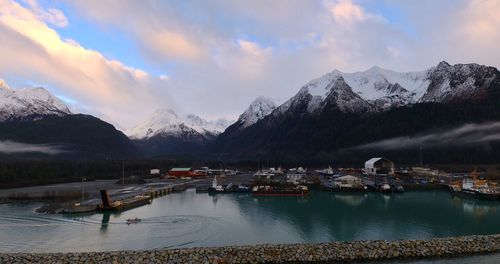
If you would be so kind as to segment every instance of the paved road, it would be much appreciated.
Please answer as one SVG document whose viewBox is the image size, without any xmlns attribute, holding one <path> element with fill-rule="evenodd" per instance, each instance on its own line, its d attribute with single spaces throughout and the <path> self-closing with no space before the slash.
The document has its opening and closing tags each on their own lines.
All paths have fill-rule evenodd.
<svg viewBox="0 0 500 264">
<path fill-rule="evenodd" d="M 145 184 L 134 184 L 126 185 L 116 184 L 117 180 L 100 180 L 85 182 L 78 182 L 55 184 L 40 186 L 25 187 L 0 190 L 0 200 L 8 198 L 13 196 L 20 195 L 27 198 L 36 199 L 49 195 L 59 195 L 70 192 L 82 192 L 82 189 L 87 195 L 88 199 L 84 203 L 89 203 L 93 204 L 100 200 L 100 195 L 99 191 L 103 189 L 107 190 L 112 199 L 119 199 L 149 192 L 149 191 L 175 187 L 186 184 L 193 187 L 207 186 L 211 186 L 212 182 L 212 177 L 196 179 L 147 179 Z M 227 184 L 231 182 L 234 184 L 250 184 L 253 180 L 252 174 L 239 174 L 241 175 L 230 176 L 218 179 L 219 184 Z"/>
<path fill-rule="evenodd" d="M 124 185 L 116 184 L 116 180 L 97 180 L 95 181 L 66 183 L 27 187 L 7 189 L 0 190 L 0 199 L 9 197 L 18 194 L 22 194 L 34 199 L 45 196 L 48 194 L 54 194 L 68 192 L 79 192 L 83 191 L 88 194 L 90 198 L 96 198 L 100 197 L 99 191 L 103 189 L 108 190 L 109 194 L 113 196 L 118 196 L 131 195 L 135 193 L 143 193 L 147 191 L 151 188 L 156 189 L 173 187 L 184 184 L 191 184 L 196 182 L 199 180 L 148 180 L 146 184 Z"/>
</svg>

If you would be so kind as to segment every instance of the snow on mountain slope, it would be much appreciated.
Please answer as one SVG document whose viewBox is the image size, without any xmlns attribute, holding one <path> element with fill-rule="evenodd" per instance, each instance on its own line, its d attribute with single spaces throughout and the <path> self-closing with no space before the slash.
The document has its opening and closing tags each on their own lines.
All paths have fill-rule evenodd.
<svg viewBox="0 0 500 264">
<path fill-rule="evenodd" d="M 23 118 L 30 116 L 59 115 L 71 114 L 71 112 L 67 106 L 63 102 L 43 88 L 41 87 L 32 88 L 12 89 L 4 81 L 0 79 L 0 121 L 6 121 L 4 120 Z"/>
<path fill-rule="evenodd" d="M 184 119 L 184 122 L 188 125 L 194 129 L 199 132 L 202 132 L 207 131 L 215 135 L 223 132 L 227 127 L 233 123 L 234 122 L 221 118 L 217 119 L 213 121 L 208 121 L 196 115 L 192 114 L 188 114 Z"/>
<path fill-rule="evenodd" d="M 302 88 L 307 90 L 314 97 L 318 96 L 324 99 L 330 92 L 329 85 L 341 76 L 352 89 L 352 90 L 366 100 L 376 100 L 386 96 L 390 96 L 396 94 L 411 94 L 414 102 L 425 93 L 426 89 L 430 83 L 428 79 L 429 71 L 413 72 L 409 72 L 401 73 L 376 67 L 373 67 L 363 72 L 345 73 L 335 70 L 318 78 L 311 81 Z M 401 89 L 392 89 L 396 83 Z"/>
<path fill-rule="evenodd" d="M 255 99 L 239 118 L 238 120 L 242 125 L 243 128 L 253 125 L 255 123 L 273 111 L 276 107 L 275 103 L 269 98 L 260 96 Z"/>
<path fill-rule="evenodd" d="M 498 72 L 495 68 L 474 64 L 458 64 L 452 66 L 443 61 L 436 66 L 423 71 L 411 72 L 397 72 L 376 67 L 371 68 L 363 72 L 345 73 L 335 70 L 311 81 L 302 87 L 296 95 L 278 107 L 274 114 L 279 115 L 307 103 L 307 112 L 312 113 L 321 109 L 325 106 L 325 102 L 336 104 L 342 112 L 371 111 L 381 111 L 410 104 L 422 102 L 442 102 L 450 100 L 471 98 L 484 92 L 484 87 L 489 87 L 492 82 L 498 79 Z M 343 96 L 337 96 L 337 100 L 326 100 L 331 94 L 342 92 Z M 348 90 L 359 96 L 354 96 Z"/>
<path fill-rule="evenodd" d="M 147 139 L 156 136 L 168 136 L 190 138 L 207 139 L 215 136 L 224 131 L 231 122 L 224 119 L 218 119 L 214 121 L 207 121 L 198 116 L 191 114 L 184 116 L 179 116 L 171 109 L 158 109 L 142 122 L 136 126 L 124 132 L 130 139 Z"/>
<path fill-rule="evenodd" d="M 290 110 L 293 110 L 306 104 L 307 113 L 313 113 L 319 111 L 328 104 L 336 104 L 339 109 L 344 112 L 356 112 L 370 109 L 371 103 L 365 100 L 358 94 L 353 91 L 353 90 L 341 75 L 337 74 L 335 70 L 332 74 L 327 74 L 310 82 L 301 88 L 297 94 L 281 105 L 273 113 L 273 115 L 278 116 L 285 113 Z"/>
<path fill-rule="evenodd" d="M 485 88 L 490 86 L 494 81 L 498 82 L 499 74 L 497 69 L 493 67 L 488 67 L 472 63 L 470 64 L 461 64 L 451 65 L 444 61 L 439 63 L 436 67 L 431 68 L 429 76 L 430 84 L 426 92 L 419 100 L 419 102 L 438 102 L 454 100 L 479 96 L 480 94 L 484 92 Z"/>
</svg>

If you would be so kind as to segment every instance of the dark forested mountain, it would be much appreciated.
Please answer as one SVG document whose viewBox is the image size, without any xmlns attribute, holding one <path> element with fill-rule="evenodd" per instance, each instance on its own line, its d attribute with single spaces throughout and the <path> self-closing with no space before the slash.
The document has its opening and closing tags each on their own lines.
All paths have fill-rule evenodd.
<svg viewBox="0 0 500 264">
<path fill-rule="evenodd" d="M 120 131 L 115 129 L 112 125 L 92 116 L 79 114 L 68 114 L 61 116 L 44 116 L 43 118 L 16 120 L 12 120 L 0 122 L 0 141 L 4 147 L 2 151 L 4 155 L 7 154 L 11 157 L 52 157 L 68 159 L 76 158 L 93 159 L 118 159 L 139 156 L 139 151 L 125 135 Z M 9 150 L 9 145 L 18 150 Z"/>
<path fill-rule="evenodd" d="M 11 89 L 0 79 L 0 156 L 4 158 L 50 157 L 65 158 L 81 158 L 94 159 L 123 158 L 135 156 L 139 153 L 130 140 L 121 132 L 117 130 L 111 125 L 93 116 L 78 114 L 72 114 L 65 104 L 42 87 L 35 88 Z"/>
<path fill-rule="evenodd" d="M 243 128 L 236 123 L 219 136 L 212 147 L 211 152 L 224 153 L 235 159 L 246 159 L 269 158 L 284 160 L 362 160 L 373 155 L 386 155 L 402 162 L 418 162 L 418 148 L 423 148 L 429 162 L 480 162 L 491 163 L 500 160 L 500 147 L 497 135 L 500 135 L 500 126 L 495 126 L 500 120 L 500 74 L 496 68 L 472 64 L 464 64 L 450 65 L 443 61 L 436 66 L 421 72 L 400 73 L 375 67 L 364 72 L 348 73 L 334 71 L 304 85 L 297 94 L 250 126 Z M 471 126 L 462 127 L 469 123 L 479 124 L 476 130 L 472 129 L 470 133 L 459 134 Z M 457 133 L 464 137 L 456 137 Z"/>
<path fill-rule="evenodd" d="M 356 164 L 374 155 L 387 156 L 398 162 L 414 163 L 419 161 L 419 152 L 422 148 L 424 161 L 432 163 L 497 163 L 500 159 L 500 73 L 496 68 L 473 64 L 450 64 L 443 62 L 424 71 L 401 73 L 375 67 L 363 72 L 345 73 L 335 70 L 305 84 L 292 98 L 277 106 L 269 99 L 259 96 L 229 128 L 226 120 L 206 121 L 195 115 L 179 116 L 170 109 L 159 110 L 140 124 L 126 133 L 130 139 L 111 125 L 92 116 L 72 114 L 65 104 L 42 88 L 11 89 L 0 79 L 0 157 L 45 157 L 103 159 L 118 159 L 144 155 L 148 157 L 159 156 L 186 155 L 214 159 L 220 158 L 237 160 L 262 159 L 303 162 L 350 162 Z"/>
</svg>

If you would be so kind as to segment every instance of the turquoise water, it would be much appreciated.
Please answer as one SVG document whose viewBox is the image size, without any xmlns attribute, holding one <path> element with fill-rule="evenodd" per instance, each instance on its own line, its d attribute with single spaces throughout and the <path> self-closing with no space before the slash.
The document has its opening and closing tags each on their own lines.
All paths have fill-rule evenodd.
<svg viewBox="0 0 500 264">
<path fill-rule="evenodd" d="M 147 249 L 169 247 L 184 247 L 238 245 L 270 243 L 292 243 L 379 239 L 412 239 L 463 235 L 500 233 L 500 203 L 466 199 L 452 196 L 446 191 L 407 192 L 402 194 L 387 195 L 376 193 L 342 194 L 314 191 L 307 199 L 291 197 L 261 197 L 255 198 L 248 194 L 224 194 L 212 196 L 190 190 L 183 193 L 178 193 L 155 199 L 152 204 L 118 214 L 94 214 L 75 217 L 39 214 L 33 211 L 42 204 L 0 204 L 0 252 L 41 252 L 98 251 L 132 249 Z M 142 223 L 127 225 L 126 218 L 142 217 Z"/>
</svg>

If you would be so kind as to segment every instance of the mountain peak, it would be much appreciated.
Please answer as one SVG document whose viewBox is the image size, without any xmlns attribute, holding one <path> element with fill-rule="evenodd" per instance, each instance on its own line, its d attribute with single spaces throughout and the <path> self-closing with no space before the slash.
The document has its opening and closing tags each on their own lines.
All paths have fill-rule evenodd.
<svg viewBox="0 0 500 264">
<path fill-rule="evenodd" d="M 247 127 L 252 125 L 270 113 L 276 108 L 276 104 L 270 98 L 262 96 L 258 96 L 250 105 L 245 111 L 239 118 L 239 122 L 243 124 L 243 127 Z"/>
<path fill-rule="evenodd" d="M 378 72 L 382 70 L 384 70 L 380 67 L 375 65 L 366 70 L 366 72 Z"/>
<path fill-rule="evenodd" d="M 162 108 L 155 111 L 141 123 L 125 132 L 126 135 L 133 139 L 147 139 L 159 135 L 165 135 L 177 137 L 182 137 L 186 134 L 192 134 L 190 135 L 198 134 L 199 137 L 212 136 L 221 133 L 231 122 L 224 119 L 220 119 L 213 121 L 208 121 L 194 114 L 178 115 L 173 109 L 167 108 Z"/>
<path fill-rule="evenodd" d="M 447 68 L 451 66 L 449 63 L 443 60 L 444 61 L 439 62 L 437 66 L 438 70 L 440 68 Z"/>
<path fill-rule="evenodd" d="M 9 90 L 11 89 L 6 82 L 2 79 L 0 79 L 0 89 L 4 89 Z"/>
<path fill-rule="evenodd" d="M 169 116 L 177 118 L 178 117 L 176 113 L 173 109 L 167 108 L 161 108 L 156 110 L 155 110 L 151 116 Z"/>
<path fill-rule="evenodd" d="M 5 81 L 0 79 L 0 121 L 12 119 L 21 119 L 29 117 L 36 117 L 54 115 L 63 116 L 61 115 L 71 114 L 71 112 L 65 104 L 55 96 L 45 89 L 41 87 L 31 88 L 13 89 L 8 86 Z"/>
</svg>

